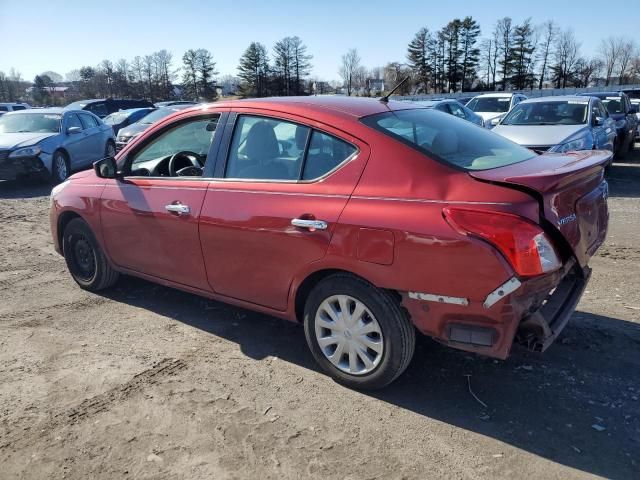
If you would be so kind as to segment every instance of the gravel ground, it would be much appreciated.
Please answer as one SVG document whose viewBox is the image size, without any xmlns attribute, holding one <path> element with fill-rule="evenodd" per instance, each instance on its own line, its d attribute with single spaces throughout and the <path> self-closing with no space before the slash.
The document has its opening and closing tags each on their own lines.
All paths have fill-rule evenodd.
<svg viewBox="0 0 640 480">
<path fill-rule="evenodd" d="M 116 288 L 97 296 L 80 290 L 68 275 L 63 259 L 53 252 L 48 226 L 48 187 L 0 182 L 0 462 L 2 479 L 223 478 L 459 478 L 640 478 L 640 153 L 612 169 L 610 184 L 611 225 L 607 241 L 592 262 L 593 280 L 561 339 L 542 356 L 516 349 L 507 361 L 496 361 L 448 349 L 426 338 L 419 339 L 416 354 L 406 374 L 384 391 L 368 394 L 344 389 L 319 372 L 306 348 L 302 327 L 132 278 L 123 278 Z M 469 386 L 484 405 L 473 398 Z"/>
</svg>

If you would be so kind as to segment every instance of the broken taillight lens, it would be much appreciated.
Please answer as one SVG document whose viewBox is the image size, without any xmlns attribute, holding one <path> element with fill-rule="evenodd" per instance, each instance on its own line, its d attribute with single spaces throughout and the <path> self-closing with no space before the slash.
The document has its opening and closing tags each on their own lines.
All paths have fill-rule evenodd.
<svg viewBox="0 0 640 480">
<path fill-rule="evenodd" d="M 534 223 L 522 217 L 516 215 L 500 212 L 447 207 L 443 211 L 445 219 L 451 226 L 462 234 L 476 236 L 488 242 L 497 248 L 506 258 L 519 276 L 535 276 L 555 270 L 561 267 L 561 262 L 550 240 L 541 228 Z"/>
</svg>

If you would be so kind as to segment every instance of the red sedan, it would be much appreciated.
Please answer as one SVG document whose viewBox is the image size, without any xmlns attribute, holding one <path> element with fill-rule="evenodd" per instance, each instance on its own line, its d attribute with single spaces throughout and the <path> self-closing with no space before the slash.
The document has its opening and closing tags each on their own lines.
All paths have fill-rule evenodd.
<svg viewBox="0 0 640 480">
<path fill-rule="evenodd" d="M 51 230 L 57 251 L 64 255 L 73 279 L 83 288 L 93 292 L 113 285 L 121 272 L 304 324 L 308 345 L 322 369 L 342 383 L 359 388 L 378 388 L 389 384 L 403 372 L 412 358 L 416 330 L 452 347 L 504 359 L 516 341 L 535 351 L 544 351 L 565 326 L 580 299 L 590 275 L 589 259 L 604 240 L 608 224 L 607 187 L 602 168 L 610 161 L 610 151 L 538 155 L 467 121 L 410 103 L 338 97 L 293 97 L 216 103 L 180 111 L 149 129 L 113 158 L 97 161 L 94 170 L 79 173 L 52 191 Z"/>
</svg>

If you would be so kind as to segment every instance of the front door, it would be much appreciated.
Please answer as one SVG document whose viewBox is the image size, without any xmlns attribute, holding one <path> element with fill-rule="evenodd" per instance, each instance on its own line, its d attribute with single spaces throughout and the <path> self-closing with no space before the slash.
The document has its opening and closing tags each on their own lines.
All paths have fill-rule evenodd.
<svg viewBox="0 0 640 480">
<path fill-rule="evenodd" d="M 130 270 L 203 290 L 209 290 L 198 233 L 198 222 L 208 183 L 198 172 L 199 166 L 204 166 L 211 151 L 219 114 L 196 115 L 190 114 L 185 118 L 177 120 L 145 140 L 123 160 L 124 179 L 111 181 L 104 190 L 101 203 L 101 222 L 105 245 L 111 259 L 116 265 Z"/>
<path fill-rule="evenodd" d="M 64 131 L 67 138 L 65 140 L 65 147 L 69 154 L 70 164 L 72 170 L 78 169 L 85 165 L 90 159 L 86 146 L 87 133 L 77 114 L 73 113 L 70 113 L 64 116 Z M 74 133 L 69 133 L 69 128 L 73 127 L 74 127 L 80 130 L 74 130 Z"/>
<path fill-rule="evenodd" d="M 305 120 L 283 114 L 267 116 L 254 112 L 237 116 L 220 178 L 210 183 L 201 213 L 200 236 L 210 285 L 216 293 L 283 311 L 286 307 L 289 288 L 294 277 L 309 264 L 322 258 L 326 252 L 339 217 L 358 180 L 368 156 L 367 145 L 327 127 L 321 130 L 309 127 Z"/>
</svg>

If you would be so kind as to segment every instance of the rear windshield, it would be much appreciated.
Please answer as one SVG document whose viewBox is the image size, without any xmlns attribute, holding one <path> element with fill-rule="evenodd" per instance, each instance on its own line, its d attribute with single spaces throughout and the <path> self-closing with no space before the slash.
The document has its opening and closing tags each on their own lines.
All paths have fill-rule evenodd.
<svg viewBox="0 0 640 480">
<path fill-rule="evenodd" d="M 508 112 L 510 105 L 511 97 L 476 97 L 469 102 L 466 106 L 470 109 L 475 112 L 501 113 Z"/>
<path fill-rule="evenodd" d="M 556 101 L 521 103 L 514 107 L 502 121 L 500 125 L 571 125 L 586 124 L 589 99 L 582 100 Z"/>
<path fill-rule="evenodd" d="M 623 97 L 609 96 L 603 96 L 599 98 L 601 98 L 602 102 L 605 106 L 610 114 L 617 114 L 624 113 L 623 101 Z"/>
<path fill-rule="evenodd" d="M 536 156 L 532 151 L 516 144 L 499 135 L 464 120 L 430 109 L 415 109 L 386 112 L 362 118 L 363 123 L 429 156 L 454 166 L 468 170 L 485 170 L 504 166 L 528 160 Z"/>
</svg>

